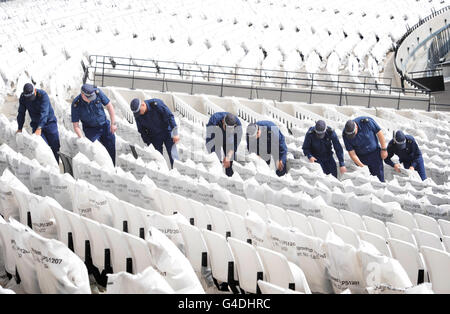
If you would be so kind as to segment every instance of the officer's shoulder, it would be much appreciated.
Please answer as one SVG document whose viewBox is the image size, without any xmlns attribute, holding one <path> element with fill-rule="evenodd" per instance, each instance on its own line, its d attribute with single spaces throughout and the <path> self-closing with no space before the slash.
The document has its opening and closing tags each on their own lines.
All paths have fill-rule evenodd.
<svg viewBox="0 0 450 314">
<path fill-rule="evenodd" d="M 81 95 L 77 95 L 79 96 L 75 97 L 72 103 L 72 107 L 76 108 L 79 104 L 80 103 Z"/>
<path fill-rule="evenodd" d="M 329 135 L 333 135 L 334 133 L 334 129 L 332 127 L 328 126 L 327 129 L 327 134 Z"/>
<path fill-rule="evenodd" d="M 309 129 L 307 133 L 308 134 L 313 134 L 314 132 L 314 127 L 313 127 L 309 128 Z"/>
<path fill-rule="evenodd" d="M 415 142 L 415 141 L 414 137 L 413 137 L 409 135 L 404 136 L 406 137 L 406 139 L 407 143 L 411 144 Z"/>
</svg>

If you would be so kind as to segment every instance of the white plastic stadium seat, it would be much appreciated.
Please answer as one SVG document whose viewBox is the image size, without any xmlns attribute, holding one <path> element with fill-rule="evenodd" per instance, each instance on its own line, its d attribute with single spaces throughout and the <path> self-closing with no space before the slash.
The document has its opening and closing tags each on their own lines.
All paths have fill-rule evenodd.
<svg viewBox="0 0 450 314">
<path fill-rule="evenodd" d="M 301 232 L 309 236 L 313 236 L 314 234 L 312 227 L 307 217 L 304 215 L 300 213 L 294 211 L 288 210 L 287 213 L 290 219 L 292 226 L 296 228 Z"/>
<path fill-rule="evenodd" d="M 249 205 L 249 210 L 251 210 L 257 214 L 266 222 L 269 217 L 265 204 L 262 203 L 258 201 L 250 199 L 247 199 L 248 207 Z"/>
<path fill-rule="evenodd" d="M 208 267 L 208 251 L 204 240 L 201 231 L 197 227 L 181 223 L 178 223 L 180 230 L 185 246 L 185 253 L 193 268 L 197 273 L 201 275 L 202 267 Z"/>
<path fill-rule="evenodd" d="M 424 263 L 418 250 L 413 244 L 403 241 L 390 238 L 392 239 L 388 239 L 390 249 L 392 253 L 393 258 L 397 259 L 403 267 L 407 273 L 412 283 L 417 284 L 424 282 L 425 278 L 425 268 Z"/>
<path fill-rule="evenodd" d="M 180 213 L 182 215 L 189 221 L 191 221 L 191 219 L 194 219 L 195 215 L 192 210 L 190 206 L 190 203 L 187 198 L 178 194 L 174 193 L 172 194 L 176 205 L 176 212 Z"/>
<path fill-rule="evenodd" d="M 396 224 L 388 222 L 386 225 L 388 229 L 391 238 L 404 241 L 410 243 L 415 246 L 417 247 L 417 243 L 415 238 L 412 232 L 409 228 Z"/>
<path fill-rule="evenodd" d="M 450 254 L 447 252 L 424 246 L 421 249 L 430 276 L 433 292 L 440 294 L 450 294 Z"/>
<path fill-rule="evenodd" d="M 346 226 L 340 224 L 334 223 L 332 225 L 333 229 L 337 236 L 338 236 L 346 243 L 351 245 L 357 249 L 359 248 L 360 244 L 360 240 L 358 234 L 352 229 Z"/>
<path fill-rule="evenodd" d="M 322 209 L 322 213 L 323 219 L 331 224 L 335 223 L 340 224 L 344 224 L 344 221 L 341 215 L 339 210 L 333 207 L 327 206 L 323 206 Z"/>
<path fill-rule="evenodd" d="M 386 225 L 380 220 L 371 217 L 365 216 L 361 217 L 364 221 L 366 228 L 367 231 L 378 235 L 385 239 L 389 237 L 386 227 Z"/>
<path fill-rule="evenodd" d="M 125 234 L 125 238 L 127 242 L 133 257 L 132 261 L 133 265 L 132 273 L 137 274 L 143 272 L 147 267 L 152 266 L 152 259 L 149 248 L 146 241 L 133 235 L 129 234 Z"/>
<path fill-rule="evenodd" d="M 434 218 L 427 216 L 419 214 L 414 214 L 415 219 L 418 225 L 419 230 L 420 229 L 434 234 L 440 238 L 442 238 L 442 233 L 439 224 Z"/>
<path fill-rule="evenodd" d="M 68 217 L 65 210 L 54 207 L 51 208 L 53 214 L 56 221 L 56 225 L 58 237 L 58 240 L 66 245 L 71 249 L 74 250 L 73 243 L 73 235 L 74 233 Z"/>
<path fill-rule="evenodd" d="M 442 232 L 444 236 L 450 236 L 450 221 L 444 220 L 440 220 L 438 221 L 441 228 Z"/>
<path fill-rule="evenodd" d="M 284 255 L 268 249 L 260 247 L 257 247 L 257 251 L 263 263 L 266 274 L 267 281 L 278 286 L 309 294 L 311 293 L 304 274 L 302 270 L 296 265 L 288 261 Z"/>
<path fill-rule="evenodd" d="M 245 223 L 245 221 L 244 217 L 237 214 L 233 212 L 225 211 L 225 213 L 227 217 L 230 224 L 231 230 L 231 237 L 244 241 L 248 241 L 249 238 Z"/>
<path fill-rule="evenodd" d="M 195 215 L 195 223 L 194 225 L 198 227 L 200 229 L 210 229 L 212 224 L 211 219 L 209 216 L 208 210 L 206 208 L 203 204 L 199 202 L 194 200 L 190 200 L 190 205 Z"/>
<path fill-rule="evenodd" d="M 208 205 L 205 206 L 208 211 L 209 216 L 211 219 L 211 223 L 212 231 L 213 231 L 222 235 L 226 237 L 231 236 L 231 230 L 232 230 L 227 217 L 225 213 L 222 209 Z"/>
<path fill-rule="evenodd" d="M 98 222 L 82 217 L 81 216 L 81 220 L 86 228 L 87 232 L 89 236 L 90 242 L 91 253 L 93 265 L 98 268 L 100 272 L 105 269 L 106 265 L 105 264 L 105 250 L 109 248 L 109 244 L 106 240 L 103 230 Z"/>
<path fill-rule="evenodd" d="M 362 217 L 358 214 L 349 211 L 343 210 L 340 211 L 340 212 L 346 225 L 351 228 L 357 231 L 360 230 L 366 230 Z"/>
<path fill-rule="evenodd" d="M 241 196 L 231 193 L 230 196 L 230 200 L 231 198 L 233 209 L 232 207 L 233 212 L 238 214 L 242 216 L 244 216 L 247 211 L 248 209 L 249 211 L 249 206 L 247 202 L 247 199 Z"/>
<path fill-rule="evenodd" d="M 89 236 L 85 227 L 81 220 L 81 217 L 77 214 L 68 211 L 64 213 L 68 219 L 73 231 L 74 252 L 79 256 L 82 261 L 86 261 L 86 257 L 85 254 L 87 249 L 86 245 L 89 240 Z"/>
<path fill-rule="evenodd" d="M 358 233 L 361 239 L 362 240 L 367 242 L 370 243 L 375 246 L 379 252 L 385 256 L 390 257 L 392 257 L 392 255 L 388 245 L 387 244 L 386 239 L 383 238 L 376 234 L 361 230 L 359 230 Z"/>
<path fill-rule="evenodd" d="M 268 294 L 272 295 L 279 294 L 303 294 L 303 293 L 289 289 L 286 289 L 273 284 L 266 281 L 258 280 L 258 285 L 260 289 L 262 294 Z"/>
<path fill-rule="evenodd" d="M 237 267 L 232 251 L 225 237 L 217 233 L 203 229 L 202 232 L 209 253 L 210 259 L 211 269 L 214 281 L 218 289 L 223 282 L 228 285 L 226 289 L 230 288 L 235 293 L 237 293 L 238 278 Z"/>
<path fill-rule="evenodd" d="M 442 239 L 444 246 L 447 252 L 450 253 L 450 237 L 448 236 L 444 236 Z"/>
<path fill-rule="evenodd" d="M 307 218 L 310 223 L 314 232 L 314 235 L 320 238 L 325 241 L 328 234 L 328 233 L 333 231 L 331 224 L 324 220 L 314 217 L 311 216 Z"/>
<path fill-rule="evenodd" d="M 106 238 L 109 243 L 109 247 L 111 252 L 111 261 L 113 273 L 125 272 L 131 269 L 127 269 L 127 265 L 130 268 L 132 267 L 132 256 L 128 246 L 128 243 L 125 237 L 125 233 L 118 230 L 105 225 L 102 225 Z"/>
<path fill-rule="evenodd" d="M 436 249 L 439 250 L 445 250 L 441 241 L 439 237 L 436 235 L 432 233 L 418 229 L 414 229 L 413 232 L 417 242 L 419 248 L 423 246 L 431 247 Z"/>
<path fill-rule="evenodd" d="M 269 216 L 270 219 L 284 227 L 290 227 L 291 225 L 287 211 L 280 207 L 270 204 L 266 204 L 266 206 Z"/>
<path fill-rule="evenodd" d="M 414 217 L 410 212 L 396 208 L 394 208 L 393 211 L 393 218 L 392 222 L 406 227 L 412 230 L 416 228 L 418 228 L 417 223 Z"/>
<path fill-rule="evenodd" d="M 228 238 L 228 242 L 230 246 L 237 265 L 237 269 L 239 277 L 239 285 L 241 289 L 248 293 L 252 293 L 254 294 L 258 293 L 257 280 L 265 280 L 264 273 L 264 268 L 260 259 L 256 251 L 255 247 L 245 242 L 232 238 Z"/>
</svg>

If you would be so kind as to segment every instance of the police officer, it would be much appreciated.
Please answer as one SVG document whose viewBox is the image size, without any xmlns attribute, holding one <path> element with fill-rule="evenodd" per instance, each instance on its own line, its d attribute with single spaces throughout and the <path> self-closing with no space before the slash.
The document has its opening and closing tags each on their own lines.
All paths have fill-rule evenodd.
<svg viewBox="0 0 450 314">
<path fill-rule="evenodd" d="M 35 89 L 31 83 L 26 83 L 23 88 L 23 92 L 20 97 L 19 102 L 19 106 L 17 118 L 18 129 L 18 133 L 22 132 L 22 130 L 25 120 L 25 114 L 28 109 L 31 120 L 30 126 L 31 125 L 33 133 L 42 137 L 50 147 L 57 161 L 59 162 L 59 157 L 58 153 L 60 148 L 59 132 L 57 126 L 57 121 L 47 93 L 43 90 Z"/>
<path fill-rule="evenodd" d="M 115 133 L 117 129 L 115 122 L 115 113 L 114 108 L 106 95 L 99 89 L 95 86 L 88 84 L 84 84 L 81 89 L 81 94 L 76 97 L 73 102 L 71 108 L 71 113 L 74 130 L 78 137 L 83 137 L 79 124 L 80 120 L 82 122 L 84 134 L 87 138 L 93 142 L 97 140 L 104 145 L 110 156 L 114 164 L 116 151 L 115 144 Z M 108 110 L 111 122 L 107 119 L 103 106 Z"/>
<path fill-rule="evenodd" d="M 402 131 L 398 130 L 399 131 L 395 132 L 393 140 L 390 141 L 388 145 L 388 155 L 386 159 L 385 158 L 385 163 L 393 167 L 396 172 L 400 172 L 400 164 L 398 163 L 394 164 L 391 159 L 395 155 L 399 156 L 399 161 L 403 164 L 406 169 L 415 170 L 419 173 L 420 176 L 423 181 L 427 179 L 424 163 L 421 151 L 419 148 L 417 143 L 413 136 L 409 135 L 405 135 Z"/>
<path fill-rule="evenodd" d="M 388 156 L 385 138 L 378 124 L 371 117 L 359 117 L 353 120 L 350 120 L 346 123 L 343 135 L 345 146 L 352 160 L 360 167 L 368 166 L 371 174 L 378 177 L 381 182 L 385 182 L 384 173 L 383 161 Z"/>
<path fill-rule="evenodd" d="M 307 133 L 302 148 L 305 155 L 309 159 L 311 163 L 318 162 L 326 175 L 331 174 L 337 178 L 337 167 L 336 162 L 333 156 L 332 145 L 333 145 L 335 151 L 339 161 L 340 169 L 340 173 L 343 174 L 347 171 L 344 160 L 343 150 L 336 133 L 331 127 L 327 127 L 326 122 L 322 120 L 316 122 L 315 127 L 311 127 Z"/>
<path fill-rule="evenodd" d="M 269 166 L 272 157 L 276 163 L 276 174 L 280 177 L 286 175 L 286 165 L 287 153 L 288 151 L 284 136 L 276 124 L 270 121 L 259 121 L 255 123 L 249 124 L 247 128 L 247 148 L 250 153 L 255 153 L 266 161 Z"/>
<path fill-rule="evenodd" d="M 210 153 L 215 152 L 220 159 L 220 147 L 225 155 L 222 161 L 227 176 L 231 177 L 233 174 L 232 165 L 235 158 L 235 154 L 242 138 L 242 125 L 239 119 L 233 114 L 225 112 L 218 112 L 211 116 L 206 128 L 206 148 Z"/>
<path fill-rule="evenodd" d="M 175 121 L 174 116 L 170 110 L 161 99 L 153 99 L 141 101 L 142 100 L 136 98 L 131 101 L 130 108 L 134 114 L 138 130 L 144 142 L 148 145 L 152 144 L 162 155 L 163 153 L 163 144 L 164 144 L 169 155 L 171 164 L 173 167 L 173 158 L 177 156 L 176 151 L 172 152 L 175 149 L 174 144 L 179 143 L 179 138 L 177 130 L 177 125 Z"/>
</svg>

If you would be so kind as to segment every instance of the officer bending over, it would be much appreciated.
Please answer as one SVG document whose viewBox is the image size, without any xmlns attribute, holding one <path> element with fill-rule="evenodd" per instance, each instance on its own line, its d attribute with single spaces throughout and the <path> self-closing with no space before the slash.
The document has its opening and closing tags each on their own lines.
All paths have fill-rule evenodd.
<svg viewBox="0 0 450 314">
<path fill-rule="evenodd" d="M 19 106 L 17 118 L 18 129 L 18 133 L 22 132 L 22 130 L 25 120 L 25 114 L 28 109 L 29 115 L 30 115 L 32 132 L 37 135 L 41 136 L 50 147 L 56 159 L 59 163 L 59 157 L 58 153 L 60 148 L 60 143 L 56 117 L 48 96 L 44 90 L 36 89 L 34 87 L 31 83 L 24 84 L 23 92 L 20 97 L 19 102 Z"/>
<path fill-rule="evenodd" d="M 345 145 L 351 159 L 360 167 L 368 166 L 371 174 L 378 177 L 381 182 L 385 182 L 384 173 L 383 161 L 388 156 L 385 138 L 378 124 L 371 117 L 359 117 L 353 120 L 350 120 L 346 123 L 343 135 Z"/>
<path fill-rule="evenodd" d="M 174 157 L 177 159 L 176 147 L 173 145 L 179 143 L 179 138 L 177 130 L 177 125 L 175 121 L 174 116 L 170 110 L 161 99 L 153 99 L 141 101 L 142 100 L 136 98 L 131 101 L 130 108 L 134 114 L 138 130 L 144 142 L 148 145 L 152 144 L 156 150 L 163 154 L 163 145 L 164 143 L 169 156 L 171 165 L 173 166 Z"/>
<path fill-rule="evenodd" d="M 337 178 L 337 167 L 336 162 L 333 156 L 332 145 L 333 145 L 335 151 L 339 161 L 340 169 L 340 173 L 343 174 L 347 171 L 344 160 L 343 150 L 336 133 L 331 127 L 327 127 L 325 121 L 319 120 L 314 127 L 311 127 L 307 133 L 302 148 L 305 155 L 312 163 L 316 162 L 320 164 L 323 170 L 326 175 L 331 174 Z"/>
<path fill-rule="evenodd" d="M 284 136 L 281 132 L 276 124 L 270 121 L 260 121 L 248 125 L 247 130 L 247 148 L 250 153 L 255 153 L 266 161 L 269 166 L 272 157 L 276 163 L 276 173 L 279 177 L 283 176 L 287 173 L 286 168 L 287 151 L 288 151 Z"/>
<path fill-rule="evenodd" d="M 423 159 L 422 154 L 414 137 L 410 135 L 405 135 L 402 131 L 398 130 L 394 135 L 394 139 L 389 142 L 388 147 L 388 157 L 385 159 L 385 163 L 393 167 L 394 167 L 395 171 L 400 172 L 400 164 L 394 164 L 391 159 L 396 154 L 399 158 L 400 163 L 402 163 L 406 169 L 414 170 L 418 172 L 420 176 L 423 181 L 427 179 L 424 163 Z"/>
<path fill-rule="evenodd" d="M 106 95 L 99 89 L 95 86 L 88 84 L 84 84 L 81 89 L 81 94 L 76 97 L 73 102 L 71 108 L 71 113 L 74 130 L 78 137 L 83 137 L 79 124 L 80 120 L 82 122 L 84 134 L 87 138 L 93 142 L 97 140 L 106 148 L 115 166 L 115 157 L 116 153 L 115 142 L 115 133 L 117 129 L 115 122 L 115 113 L 114 108 Z M 108 110 L 111 122 L 107 119 L 104 111 L 104 107 Z"/>
</svg>

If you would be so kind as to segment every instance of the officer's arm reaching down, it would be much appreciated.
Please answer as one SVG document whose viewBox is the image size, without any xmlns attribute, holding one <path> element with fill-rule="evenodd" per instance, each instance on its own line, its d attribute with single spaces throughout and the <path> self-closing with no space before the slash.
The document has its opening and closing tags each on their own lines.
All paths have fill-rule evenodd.
<svg viewBox="0 0 450 314">
<path fill-rule="evenodd" d="M 354 162 L 357 166 L 361 167 L 365 167 L 365 166 L 360 160 L 355 152 L 355 150 L 351 150 L 353 151 L 349 151 L 349 155 L 350 157 Z"/>
<path fill-rule="evenodd" d="M 381 146 L 381 157 L 384 161 L 388 156 L 386 141 L 384 135 L 382 131 L 379 131 L 377 134 L 377 136 Z"/>
<path fill-rule="evenodd" d="M 80 139 L 81 137 L 82 139 L 83 135 L 81 129 L 79 125 L 79 122 L 74 122 L 73 125 L 74 131 Z"/>
<path fill-rule="evenodd" d="M 114 108 L 111 103 L 110 101 L 106 106 L 105 106 L 108 111 L 111 121 L 111 123 L 110 130 L 113 135 L 116 132 L 117 128 L 117 126 L 115 124 L 115 112 Z"/>
</svg>

